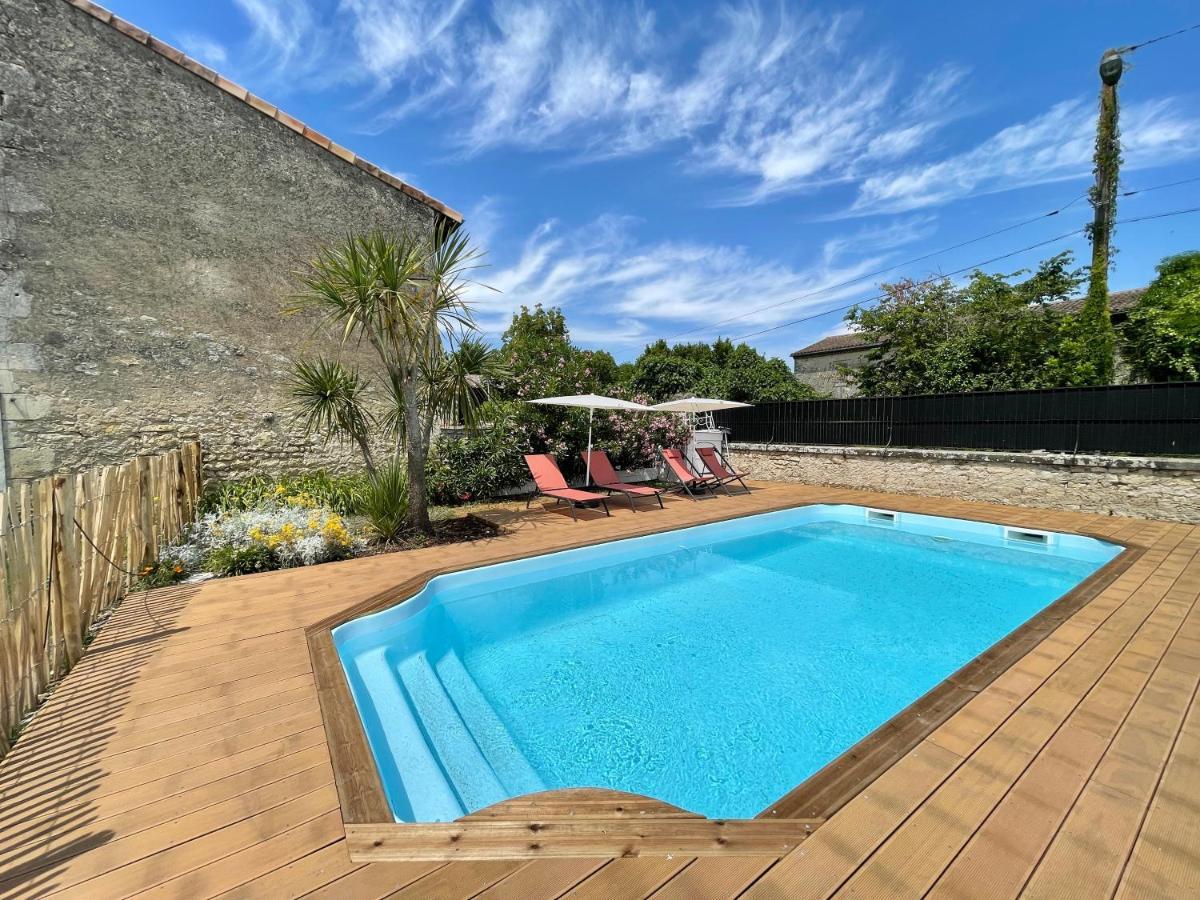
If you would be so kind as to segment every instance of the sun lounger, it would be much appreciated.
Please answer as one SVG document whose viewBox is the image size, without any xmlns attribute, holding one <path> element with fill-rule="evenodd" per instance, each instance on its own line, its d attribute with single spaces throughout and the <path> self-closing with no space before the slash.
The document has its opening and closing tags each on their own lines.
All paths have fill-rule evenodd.
<svg viewBox="0 0 1200 900">
<path fill-rule="evenodd" d="M 749 489 L 744 480 L 749 473 L 736 471 L 715 447 L 697 447 L 697 452 L 708 471 L 720 482 L 723 487 L 734 481 L 739 482 L 743 491 L 748 493 Z"/>
<path fill-rule="evenodd" d="M 537 496 L 545 496 L 555 498 L 557 503 L 566 502 L 571 505 L 572 518 L 577 519 L 576 508 L 583 504 L 598 502 L 603 508 L 606 515 L 611 515 L 608 509 L 606 495 L 570 488 L 561 473 L 553 457 L 546 454 L 531 454 L 524 457 L 536 486 L 536 491 L 527 502 L 527 509 Z"/>
<path fill-rule="evenodd" d="M 630 502 L 631 509 L 635 509 L 634 499 L 640 497 L 654 497 L 662 508 L 661 490 L 653 487 L 631 485 L 621 481 L 606 453 L 601 450 L 591 451 L 590 460 L 587 451 L 582 451 L 582 455 L 590 467 L 591 478 L 597 487 L 606 491 L 624 494 Z"/>
<path fill-rule="evenodd" d="M 662 456 L 669 470 L 680 484 L 683 490 L 694 500 L 699 499 L 699 494 L 708 493 L 719 487 L 723 487 L 717 479 L 710 475 L 701 475 L 694 470 L 688 462 L 682 451 L 675 449 L 663 449 Z"/>
</svg>

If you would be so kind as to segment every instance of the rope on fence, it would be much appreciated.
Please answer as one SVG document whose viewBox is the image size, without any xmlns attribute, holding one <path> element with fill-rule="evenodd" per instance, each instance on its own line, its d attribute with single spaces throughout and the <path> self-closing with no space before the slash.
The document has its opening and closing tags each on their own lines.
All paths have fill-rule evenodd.
<svg viewBox="0 0 1200 900">
<path fill-rule="evenodd" d="M 139 573 L 133 572 L 116 563 L 106 554 L 101 549 L 88 534 L 77 518 L 73 518 L 73 522 L 83 537 L 99 556 L 120 572 L 132 577 L 139 577 Z"/>
</svg>

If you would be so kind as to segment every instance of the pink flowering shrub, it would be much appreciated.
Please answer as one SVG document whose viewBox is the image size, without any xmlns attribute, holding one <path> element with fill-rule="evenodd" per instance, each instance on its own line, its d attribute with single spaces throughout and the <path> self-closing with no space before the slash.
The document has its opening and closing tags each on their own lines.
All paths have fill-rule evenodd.
<svg viewBox="0 0 1200 900">
<path fill-rule="evenodd" d="M 509 374 L 493 391 L 493 401 L 485 412 L 489 421 L 504 422 L 523 453 L 549 453 L 556 457 L 565 474 L 582 474 L 584 466 L 581 454 L 587 447 L 588 413 L 586 409 L 531 404 L 526 401 L 540 397 L 592 393 L 614 396 L 648 404 L 654 402 L 647 396 L 633 394 L 617 384 L 618 366 L 608 352 L 580 350 L 571 343 L 562 310 L 537 308 L 520 310 L 505 333 L 502 351 Z M 670 414 L 638 414 L 597 410 L 593 422 L 593 447 L 605 450 L 619 469 L 653 465 L 660 447 L 679 446 L 687 442 L 691 432 L 683 417 Z"/>
</svg>

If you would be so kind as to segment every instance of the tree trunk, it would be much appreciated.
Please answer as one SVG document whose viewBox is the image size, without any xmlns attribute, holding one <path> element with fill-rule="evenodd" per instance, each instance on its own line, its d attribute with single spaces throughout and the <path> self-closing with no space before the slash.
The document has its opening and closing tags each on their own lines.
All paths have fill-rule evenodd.
<svg viewBox="0 0 1200 900">
<path fill-rule="evenodd" d="M 369 443 L 365 436 L 360 435 L 355 438 L 358 444 L 364 460 L 364 464 L 367 474 L 372 476 L 376 473 L 376 468 Z"/>
<path fill-rule="evenodd" d="M 428 508 L 428 497 L 425 476 L 429 442 L 422 420 L 415 375 L 404 380 L 403 391 L 405 410 L 407 466 L 409 486 L 409 520 L 412 527 L 426 534 L 432 534 L 433 530 Z"/>
</svg>

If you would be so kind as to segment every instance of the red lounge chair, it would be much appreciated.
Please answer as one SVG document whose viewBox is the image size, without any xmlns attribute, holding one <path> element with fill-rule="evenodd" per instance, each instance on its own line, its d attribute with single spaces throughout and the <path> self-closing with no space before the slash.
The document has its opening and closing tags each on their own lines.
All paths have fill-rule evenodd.
<svg viewBox="0 0 1200 900">
<path fill-rule="evenodd" d="M 697 447 L 697 452 L 708 471 L 719 481 L 723 488 L 731 482 L 738 481 L 741 485 L 743 492 L 751 492 L 743 479 L 750 473 L 740 472 L 732 468 L 720 452 L 714 447 Z"/>
<path fill-rule="evenodd" d="M 571 505 L 572 518 L 577 519 L 576 508 L 583 503 L 598 502 L 602 505 L 606 515 L 611 515 L 607 506 L 607 497 L 601 494 L 569 488 L 552 456 L 545 454 L 531 454 L 524 457 L 536 486 L 536 491 L 527 502 L 527 510 L 537 495 L 556 498 L 556 504 L 565 501 Z"/>
<path fill-rule="evenodd" d="M 679 449 L 663 449 L 662 456 L 669 469 L 678 481 L 685 492 L 694 500 L 699 499 L 696 492 L 711 491 L 718 487 L 724 487 L 712 475 L 707 476 L 696 473 Z"/>
<path fill-rule="evenodd" d="M 631 509 L 635 509 L 634 497 L 654 497 L 662 508 L 661 490 L 651 487 L 630 485 L 621 481 L 605 451 L 592 451 L 589 460 L 587 451 L 580 452 L 590 467 L 591 477 L 597 487 L 610 492 L 618 492 L 624 494 L 630 502 Z"/>
</svg>

